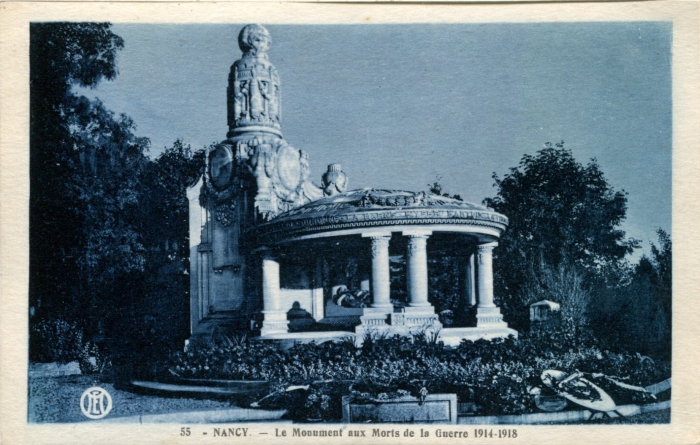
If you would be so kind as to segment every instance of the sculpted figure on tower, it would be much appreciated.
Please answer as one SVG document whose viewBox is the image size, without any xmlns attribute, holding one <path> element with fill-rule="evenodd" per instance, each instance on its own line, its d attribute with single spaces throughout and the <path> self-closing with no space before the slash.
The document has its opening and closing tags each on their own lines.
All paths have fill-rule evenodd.
<svg viewBox="0 0 700 445">
<path fill-rule="evenodd" d="M 260 126 L 280 130 L 281 109 L 280 90 L 280 80 L 276 69 L 273 64 L 269 62 L 267 52 L 272 40 L 268 31 L 260 25 L 247 25 L 239 34 L 238 43 L 243 54 L 242 58 L 233 64 L 229 77 L 228 100 L 228 115 L 229 137 L 247 127 Z"/>
</svg>

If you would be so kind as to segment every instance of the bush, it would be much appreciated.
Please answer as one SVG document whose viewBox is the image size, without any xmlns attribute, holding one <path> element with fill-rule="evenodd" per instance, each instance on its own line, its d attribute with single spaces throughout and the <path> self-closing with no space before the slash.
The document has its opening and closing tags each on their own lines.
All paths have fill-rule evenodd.
<svg viewBox="0 0 700 445">
<path fill-rule="evenodd" d="M 98 371 L 97 364 L 90 361 L 90 357 L 98 357 L 98 351 L 95 345 L 85 340 L 83 331 L 75 322 L 70 323 L 62 319 L 44 319 L 30 325 L 30 361 L 41 363 L 57 362 L 63 364 L 78 360 L 82 374 L 94 373 Z"/>
<path fill-rule="evenodd" d="M 448 348 L 425 335 L 409 337 L 367 337 L 361 349 L 356 349 L 351 342 L 297 345 L 287 350 L 280 349 L 277 345 L 258 342 L 232 342 L 228 345 L 203 345 L 172 357 L 164 376 L 172 376 L 218 379 L 263 379 L 271 383 L 274 392 L 264 399 L 266 407 L 286 407 L 294 421 L 322 420 L 339 421 L 341 416 L 341 396 L 349 395 L 356 400 L 375 402 L 404 395 L 412 395 L 419 398 L 431 393 L 457 393 L 459 402 L 472 402 L 477 405 L 479 414 L 518 414 L 536 412 L 534 398 L 529 391 L 532 387 L 542 386 L 541 373 L 549 368 L 568 372 L 601 373 L 628 384 L 644 386 L 660 381 L 670 376 L 670 364 L 623 351 L 604 350 L 596 345 L 595 339 L 579 336 L 576 343 L 567 336 L 568 329 L 562 327 L 560 331 L 544 332 L 529 337 L 492 340 L 464 341 L 456 348 Z M 647 400 L 630 396 L 634 403 Z M 622 400 L 623 394 L 615 394 L 616 400 Z"/>
<path fill-rule="evenodd" d="M 30 360 L 39 363 L 57 362 L 63 364 L 76 360 L 80 357 L 81 351 L 83 347 L 83 331 L 79 329 L 76 323 L 70 323 L 61 319 L 44 319 L 30 325 Z"/>
</svg>

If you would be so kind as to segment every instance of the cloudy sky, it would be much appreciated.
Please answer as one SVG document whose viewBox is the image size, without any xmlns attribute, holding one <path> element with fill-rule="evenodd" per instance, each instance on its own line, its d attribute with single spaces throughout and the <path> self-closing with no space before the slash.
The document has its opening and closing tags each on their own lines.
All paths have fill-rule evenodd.
<svg viewBox="0 0 700 445">
<path fill-rule="evenodd" d="M 273 39 L 269 57 L 280 73 L 283 104 L 282 129 L 287 142 L 309 153 L 313 177 L 318 182 L 328 163 L 339 162 L 350 178 L 350 188 L 371 187 L 421 190 L 438 177 L 446 190 L 475 203 L 494 194 L 492 172 L 502 176 L 526 154 L 533 154 L 547 142 L 563 141 L 581 163 L 595 157 L 613 188 L 629 192 L 628 218 L 623 227 L 631 237 L 656 241 L 655 228 L 671 231 L 671 24 L 659 22 L 612 22 L 607 23 L 416 25 L 335 25 L 313 26 L 267 25 Z M 226 88 L 230 65 L 241 55 L 235 39 L 243 24 L 199 25 L 114 24 L 113 30 L 125 39 L 125 48 L 119 53 L 119 77 L 87 93 L 103 100 L 110 109 L 130 115 L 138 125 L 137 134 L 151 138 L 153 157 L 179 137 L 196 149 L 226 139 Z"/>
</svg>

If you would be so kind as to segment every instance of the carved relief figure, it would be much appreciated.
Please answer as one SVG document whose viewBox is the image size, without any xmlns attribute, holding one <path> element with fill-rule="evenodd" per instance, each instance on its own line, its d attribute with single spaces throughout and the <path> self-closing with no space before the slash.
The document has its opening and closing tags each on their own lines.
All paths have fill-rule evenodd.
<svg viewBox="0 0 700 445">
<path fill-rule="evenodd" d="M 242 117 L 245 117 L 247 112 L 248 106 L 247 107 L 248 93 L 247 82 L 244 80 L 234 82 L 234 115 L 236 120 Z"/>
<path fill-rule="evenodd" d="M 254 77 L 252 82 L 250 82 L 250 115 L 251 119 L 260 121 L 264 111 L 264 100 L 261 93 L 260 84 Z"/>
<path fill-rule="evenodd" d="M 276 122 L 280 123 L 280 108 L 279 89 L 279 85 L 271 83 L 269 87 L 270 88 L 269 97 L 269 117 Z"/>
</svg>

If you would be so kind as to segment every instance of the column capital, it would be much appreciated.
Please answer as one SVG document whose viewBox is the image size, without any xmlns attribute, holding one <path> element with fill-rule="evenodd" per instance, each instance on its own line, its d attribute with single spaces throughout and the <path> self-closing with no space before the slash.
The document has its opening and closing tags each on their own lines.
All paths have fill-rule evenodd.
<svg viewBox="0 0 700 445">
<path fill-rule="evenodd" d="M 364 238 L 385 238 L 383 237 L 391 238 L 392 233 L 384 230 L 371 230 L 369 231 L 364 232 L 360 235 Z"/>
<path fill-rule="evenodd" d="M 391 238 L 390 236 L 371 236 L 371 250 L 372 258 L 375 259 L 383 252 L 386 251 L 388 252 L 389 243 Z"/>
<path fill-rule="evenodd" d="M 486 243 L 477 245 L 477 251 L 480 253 L 484 253 L 491 252 L 494 248 L 498 246 L 498 242 L 488 242 L 490 243 Z"/>
<path fill-rule="evenodd" d="M 409 238 L 422 238 L 426 239 L 433 234 L 431 230 L 423 230 L 417 229 L 415 230 L 407 230 L 402 232 L 402 235 Z"/>
<path fill-rule="evenodd" d="M 263 259 L 268 260 L 277 260 L 278 258 L 278 252 L 274 249 L 269 247 L 263 246 L 259 248 L 254 251 Z"/>
</svg>

